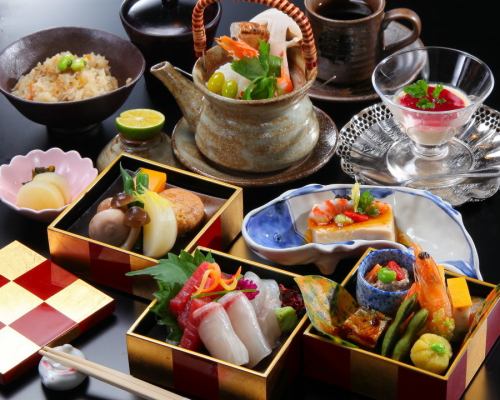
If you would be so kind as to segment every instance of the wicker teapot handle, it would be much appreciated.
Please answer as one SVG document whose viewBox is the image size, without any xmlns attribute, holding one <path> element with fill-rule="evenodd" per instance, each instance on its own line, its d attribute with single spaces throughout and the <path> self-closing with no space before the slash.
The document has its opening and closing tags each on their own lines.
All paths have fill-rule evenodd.
<svg viewBox="0 0 500 400">
<path fill-rule="evenodd" d="M 262 4 L 275 8 L 283 12 L 292 18 L 298 25 L 302 33 L 302 48 L 306 70 L 309 76 L 316 70 L 317 64 L 317 53 L 311 26 L 308 19 L 300 9 L 286 0 L 242 0 L 248 2 Z M 204 11 L 206 7 L 214 3 L 219 0 L 198 0 L 193 10 L 192 17 L 192 25 L 194 44 L 194 48 L 196 57 L 201 57 L 206 49 L 206 36 L 204 22 Z"/>
</svg>

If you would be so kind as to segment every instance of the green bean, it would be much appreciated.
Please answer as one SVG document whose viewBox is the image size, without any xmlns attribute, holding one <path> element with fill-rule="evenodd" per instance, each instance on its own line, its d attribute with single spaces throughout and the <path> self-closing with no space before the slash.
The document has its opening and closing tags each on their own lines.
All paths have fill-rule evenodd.
<svg viewBox="0 0 500 400">
<path fill-rule="evenodd" d="M 393 321 L 389 327 L 385 335 L 382 343 L 381 352 L 382 356 L 387 356 L 392 349 L 396 341 L 397 337 L 397 333 L 400 326 L 403 322 L 413 310 L 417 302 L 417 295 L 415 294 L 410 297 L 404 300 L 399 307 L 395 317 Z"/>
<path fill-rule="evenodd" d="M 392 358 L 396 360 L 401 360 L 405 358 L 409 353 L 414 341 L 417 334 L 427 321 L 428 315 L 429 313 L 427 309 L 423 308 L 418 311 L 413 317 L 409 323 L 407 328 L 403 336 L 396 344 L 393 351 Z"/>
<path fill-rule="evenodd" d="M 135 185 L 133 177 L 123 168 L 121 164 L 120 165 L 120 171 L 123 182 L 123 188 L 125 193 L 129 195 L 132 195 L 135 189 Z"/>
<path fill-rule="evenodd" d="M 149 186 L 149 175 L 145 174 L 146 173 L 139 172 L 136 176 L 136 188 L 137 192 L 141 194 L 145 192 L 145 191 Z"/>
</svg>

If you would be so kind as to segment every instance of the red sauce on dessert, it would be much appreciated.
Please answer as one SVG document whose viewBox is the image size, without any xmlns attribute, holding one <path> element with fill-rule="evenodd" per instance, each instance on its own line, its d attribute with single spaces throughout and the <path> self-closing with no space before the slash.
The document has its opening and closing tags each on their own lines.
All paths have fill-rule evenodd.
<svg viewBox="0 0 500 400">
<path fill-rule="evenodd" d="M 422 91 L 417 95 L 413 91 L 409 93 L 405 91 L 399 96 L 398 100 L 401 105 L 413 109 L 421 111 L 448 111 L 460 109 L 467 106 L 466 98 L 460 95 L 457 90 L 441 85 L 428 85 L 425 83 Z M 415 85 L 410 85 L 410 89 L 416 86 Z"/>
</svg>

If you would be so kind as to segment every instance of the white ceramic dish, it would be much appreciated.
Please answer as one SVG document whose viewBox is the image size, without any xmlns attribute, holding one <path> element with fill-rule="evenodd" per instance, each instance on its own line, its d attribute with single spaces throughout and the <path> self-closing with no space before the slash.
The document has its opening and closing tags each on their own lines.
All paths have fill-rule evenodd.
<svg viewBox="0 0 500 400">
<path fill-rule="evenodd" d="M 12 209 L 27 217 L 44 222 L 49 222 L 55 218 L 66 206 L 56 209 L 35 210 L 27 208 L 21 208 L 16 206 L 16 199 L 17 193 L 22 184 L 32 179 L 32 170 L 36 167 L 47 167 L 54 164 L 57 173 L 65 177 L 69 184 L 71 191 L 71 198 L 73 202 L 79 195 L 96 177 L 98 172 L 93 166 L 92 161 L 88 158 L 82 158 L 78 152 L 74 151 L 65 152 L 58 148 L 52 148 L 46 151 L 36 149 L 23 156 L 15 156 L 9 164 L 5 164 L 0 167 L 0 200 Z"/>
<path fill-rule="evenodd" d="M 336 184 L 325 186 L 317 184 L 311 184 L 298 189 L 287 191 L 277 198 L 247 214 L 243 221 L 242 234 L 248 246 L 258 255 L 283 265 L 301 265 L 311 263 L 315 263 L 323 274 L 331 274 L 340 260 L 347 257 L 359 255 L 369 247 L 406 249 L 403 245 L 391 241 L 379 240 L 372 241 L 358 240 L 325 244 L 306 243 L 305 236 L 307 225 L 307 217 L 313 205 L 336 195 L 346 196 L 351 192 L 352 184 Z M 427 251 L 440 263 L 445 264 L 448 269 L 455 272 L 480 279 L 479 260 L 475 246 L 463 223 L 461 214 L 440 198 L 428 192 L 416 189 L 396 187 L 368 186 L 362 185 L 362 191 L 368 189 L 378 198 L 392 205 L 398 228 Z"/>
</svg>

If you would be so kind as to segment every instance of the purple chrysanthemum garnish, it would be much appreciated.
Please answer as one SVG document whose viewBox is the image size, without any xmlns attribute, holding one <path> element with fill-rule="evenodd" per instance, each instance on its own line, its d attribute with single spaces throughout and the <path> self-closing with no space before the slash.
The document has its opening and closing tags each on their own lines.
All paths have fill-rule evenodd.
<svg viewBox="0 0 500 400">
<path fill-rule="evenodd" d="M 253 291 L 248 291 L 242 292 L 246 295 L 249 300 L 253 300 L 259 293 L 257 289 L 257 285 L 252 281 L 247 279 L 239 279 L 237 285 L 236 290 L 251 290 Z"/>
</svg>

